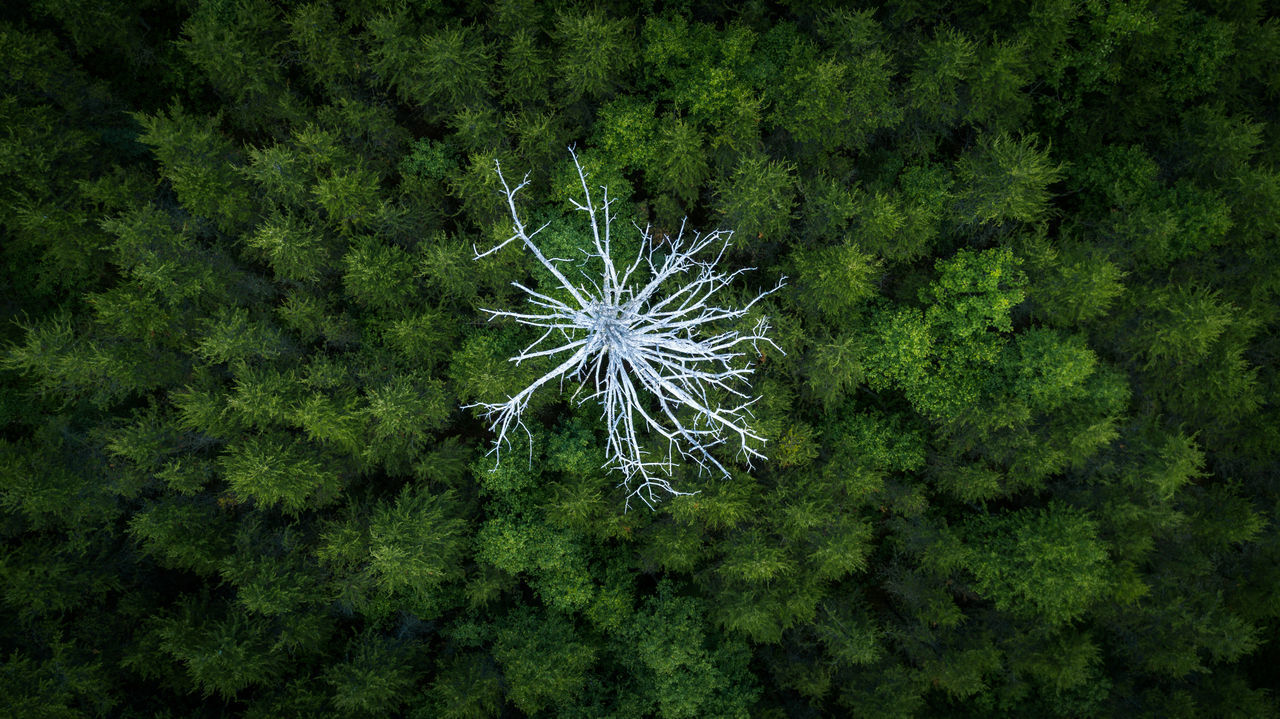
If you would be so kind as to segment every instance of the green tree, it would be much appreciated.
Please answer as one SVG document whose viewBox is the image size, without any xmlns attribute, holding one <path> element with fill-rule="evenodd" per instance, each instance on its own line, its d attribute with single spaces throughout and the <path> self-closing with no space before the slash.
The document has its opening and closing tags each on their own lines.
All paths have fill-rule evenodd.
<svg viewBox="0 0 1280 719">
<path fill-rule="evenodd" d="M 716 189 L 719 208 L 725 222 L 744 238 L 743 242 L 747 247 L 782 241 L 788 230 L 796 195 L 793 167 L 786 163 L 758 155 L 744 158 L 735 168 L 731 176 Z"/>
<path fill-rule="evenodd" d="M 341 714 L 363 716 L 384 716 L 389 712 L 395 712 L 403 703 L 408 690 L 413 684 L 413 678 L 403 648 L 378 637 L 366 635 L 352 639 L 348 644 L 347 660 L 328 668 L 326 680 L 334 688 L 333 707 Z"/>
<path fill-rule="evenodd" d="M 966 190 L 958 199 L 958 211 L 965 220 L 975 223 L 1000 223 L 1010 221 L 1034 223 L 1044 219 L 1050 195 L 1048 187 L 1062 178 L 1061 165 L 1055 165 L 1045 150 L 1040 149 L 1033 138 L 1014 138 L 1005 134 L 981 135 L 977 149 L 961 158 L 957 165 L 958 183 Z"/>
<path fill-rule="evenodd" d="M 494 640 L 493 653 L 502 669 L 508 688 L 508 699 L 521 711 L 531 715 L 545 708 L 566 706 L 581 692 L 587 681 L 587 672 L 596 660 L 597 652 L 578 633 L 570 622 L 558 614 L 536 613 L 527 608 L 510 613 L 501 623 Z"/>
<path fill-rule="evenodd" d="M 631 29 L 627 20 L 606 18 L 601 12 L 585 13 L 562 13 L 556 19 L 554 32 L 560 51 L 557 66 L 559 82 L 563 90 L 565 103 L 569 104 L 583 100 L 597 100 L 612 94 L 634 62 L 635 54 Z"/>
<path fill-rule="evenodd" d="M 991 600 L 997 608 L 1052 624 L 1059 624 L 1079 617 L 1105 595 L 1107 588 L 1106 571 L 1108 556 L 1104 545 L 1099 541 L 1097 524 L 1084 511 L 1061 504 L 1052 504 L 1042 510 L 1021 510 L 1010 515 L 982 517 L 967 523 L 962 531 L 970 544 L 961 563 L 975 578 L 974 588 L 981 595 Z"/>
</svg>

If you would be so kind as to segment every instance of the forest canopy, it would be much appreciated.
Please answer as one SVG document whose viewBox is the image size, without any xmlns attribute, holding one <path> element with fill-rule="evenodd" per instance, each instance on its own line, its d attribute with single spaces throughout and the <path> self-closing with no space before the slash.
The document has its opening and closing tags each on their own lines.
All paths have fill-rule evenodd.
<svg viewBox="0 0 1280 719">
<path fill-rule="evenodd" d="M 29 0 L 0 7 L 0 706 L 9 717 L 616 717 L 1280 717 L 1280 158 L 1280 18 L 1265 0 L 1180 0 L 607 2 L 318 0 Z M 670 481 L 686 494 L 628 508 L 599 404 L 571 401 L 576 379 L 534 394 L 500 464 L 481 407 L 507 400 L 554 367 L 554 357 L 511 362 L 540 332 L 485 308 L 525 311 L 526 291 L 553 287 L 553 275 L 516 243 L 477 259 L 512 235 L 512 212 L 495 168 L 528 182 L 515 202 L 549 256 L 576 257 L 591 249 L 575 162 L 609 193 L 618 256 L 634 257 L 647 226 L 656 253 L 682 229 L 734 233 L 719 263 L 724 307 L 750 307 L 718 330 L 769 333 L 734 362 L 749 370 L 750 427 L 766 460 L 712 448 L 725 473 L 677 464 Z"/>
</svg>

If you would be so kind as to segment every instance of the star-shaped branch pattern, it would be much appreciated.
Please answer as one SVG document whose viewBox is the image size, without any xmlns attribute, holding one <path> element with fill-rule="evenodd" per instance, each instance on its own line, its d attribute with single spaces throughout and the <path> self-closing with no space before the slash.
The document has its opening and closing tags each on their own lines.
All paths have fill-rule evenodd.
<svg viewBox="0 0 1280 719">
<path fill-rule="evenodd" d="M 719 230 L 685 240 L 684 228 L 660 250 L 648 227 L 641 230 L 641 244 L 634 261 L 620 272 L 611 255 L 611 214 L 607 187 L 599 209 L 592 202 L 586 174 L 570 148 L 583 190 L 583 201 L 572 204 L 590 217 L 592 250 L 582 250 L 587 260 L 598 260 L 602 268 L 597 277 L 580 270 L 584 282 L 575 285 L 558 267 L 566 258 L 547 258 L 532 239 L 548 225 L 528 231 L 514 204 L 517 193 L 528 185 L 528 176 L 515 188 L 510 187 L 494 161 L 513 221 L 513 235 L 498 245 L 474 256 L 479 260 L 519 240 L 551 274 L 567 301 L 513 282 L 537 311 L 525 313 L 486 309 L 491 319 L 501 317 L 544 330 L 540 337 L 510 361 L 518 363 L 537 358 L 564 357 L 557 366 L 502 403 L 475 403 L 496 434 L 492 455 L 511 445 L 507 434 L 516 427 L 530 433 L 521 416 L 533 394 L 542 386 L 568 378 L 583 384 L 573 396 L 580 403 L 598 399 L 607 433 L 607 466 L 623 471 L 628 507 L 635 496 L 651 507 L 665 494 L 682 495 L 668 480 L 679 457 L 728 476 L 728 470 L 709 450 L 721 444 L 734 443 L 747 465 L 765 456 L 756 448 L 766 441 L 749 427 L 751 400 L 740 386 L 753 369 L 735 362 L 748 344 L 757 355 L 761 341 L 782 352 L 767 336 L 768 320 L 761 318 L 750 333 L 712 329 L 745 316 L 757 302 L 781 287 L 785 279 L 736 310 L 709 304 L 711 297 L 752 267 L 726 273 L 716 270 L 730 243 L 732 232 Z M 647 432 L 666 440 L 666 451 L 656 456 L 640 442 Z M 564 344 L 542 348 L 552 338 Z M 728 407 L 717 401 L 719 396 L 730 397 Z M 586 386 L 595 388 L 579 398 Z"/>
</svg>

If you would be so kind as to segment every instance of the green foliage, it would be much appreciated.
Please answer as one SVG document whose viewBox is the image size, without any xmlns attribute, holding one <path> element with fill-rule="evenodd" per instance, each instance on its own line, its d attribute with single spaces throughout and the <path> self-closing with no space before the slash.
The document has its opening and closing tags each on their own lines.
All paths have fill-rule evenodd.
<svg viewBox="0 0 1280 719">
<path fill-rule="evenodd" d="M 369 526 L 368 553 L 369 569 L 383 588 L 423 597 L 457 570 L 456 559 L 462 548 L 462 523 L 450 517 L 450 494 L 434 495 L 405 488 L 393 505 L 381 507 L 373 513 Z"/>
<path fill-rule="evenodd" d="M 346 272 L 343 279 L 347 291 L 358 303 L 377 308 L 397 308 L 407 302 L 415 290 L 412 258 L 400 248 L 385 245 L 372 238 L 363 238 L 344 258 Z"/>
<path fill-rule="evenodd" d="M 878 277 L 879 266 L 873 257 L 860 251 L 858 247 L 845 245 L 798 252 L 794 259 L 805 306 L 815 307 L 823 318 L 838 331 L 841 319 L 853 316 L 860 304 L 875 295 L 875 281 Z"/>
<path fill-rule="evenodd" d="M 836 336 L 818 344 L 812 348 L 807 370 L 807 387 L 822 404 L 824 409 L 829 409 L 838 405 L 850 391 L 854 390 L 864 379 L 862 357 L 867 349 L 865 339 L 855 334 Z"/>
<path fill-rule="evenodd" d="M 340 579 L 331 589 L 340 603 L 382 619 L 403 603 L 421 613 L 436 611 L 444 600 L 444 587 L 461 576 L 458 558 L 465 544 L 464 529 L 460 520 L 449 515 L 456 499 L 449 493 L 435 494 L 407 485 L 393 501 L 377 502 L 368 512 L 329 524 L 316 549 L 316 557 Z"/>
<path fill-rule="evenodd" d="M 195 348 L 194 354 L 209 363 L 234 364 L 257 360 L 274 360 L 287 353 L 290 348 L 287 340 L 277 328 L 268 323 L 251 318 L 247 310 L 240 308 L 224 308 L 205 322 L 207 329 Z"/>
<path fill-rule="evenodd" d="M 629 640 L 635 642 L 640 667 L 634 673 L 639 681 L 644 682 L 646 694 L 656 701 L 657 716 L 668 717 L 739 716 L 747 713 L 754 691 L 737 658 L 746 647 L 731 641 L 715 647 L 704 623 L 705 609 L 688 597 L 670 597 L 669 587 L 661 587 L 657 599 L 651 600 L 638 615 L 627 633 Z"/>
<path fill-rule="evenodd" d="M 110 711 L 116 702 L 108 697 L 106 681 L 100 664 L 81 661 L 71 655 L 69 642 L 54 641 L 50 657 L 36 660 L 15 649 L 0 665 L 0 696 L 14 713 L 35 719 L 67 719 L 82 716 L 87 712 L 104 714 Z"/>
<path fill-rule="evenodd" d="M 1082 394 L 1085 389 L 1084 383 L 1094 371 L 1097 358 L 1080 337 L 1066 337 L 1052 330 L 1030 329 L 1018 335 L 1016 343 L 1017 362 L 1009 371 L 1013 379 L 1010 389 L 1013 394 L 1020 397 L 1034 411 L 1051 411 Z"/>
<path fill-rule="evenodd" d="M 742 235 L 744 244 L 751 247 L 759 242 L 779 242 L 787 231 L 795 199 L 794 168 L 787 164 L 760 156 L 752 156 L 743 159 L 723 186 L 718 189 L 720 213 L 725 216 L 721 219 Z"/>
<path fill-rule="evenodd" d="M 180 201 L 192 214 L 213 221 L 221 231 L 230 232 L 240 228 L 250 217 L 252 210 L 250 191 L 237 171 L 240 155 L 239 150 L 218 131 L 219 118 L 201 118 L 192 115 L 176 104 L 169 112 L 152 115 L 134 115 L 144 132 L 139 139 L 151 147 L 163 169 L 162 177 L 172 185 Z"/>
<path fill-rule="evenodd" d="M 586 683 L 586 672 L 596 660 L 596 651 L 582 640 L 570 622 L 555 614 L 538 615 L 526 609 L 516 611 L 504 618 L 495 636 L 493 651 L 507 683 L 510 701 L 522 711 L 531 715 L 545 708 L 563 706 L 572 701 Z"/>
<path fill-rule="evenodd" d="M 1041 150 L 1033 138 L 1014 138 L 1006 134 L 982 135 L 977 148 L 961 158 L 957 165 L 957 181 L 967 190 L 958 200 L 960 217 L 972 223 L 1000 223 L 1008 221 L 1035 223 L 1044 218 L 1050 194 L 1047 188 L 1062 178 L 1061 166 L 1053 163 L 1046 150 Z"/>
<path fill-rule="evenodd" d="M 939 278 L 919 294 L 920 301 L 928 303 L 924 312 L 905 308 L 887 316 L 879 312 L 872 329 L 873 351 L 866 357 L 870 385 L 874 388 L 895 386 L 901 389 L 919 413 L 943 422 L 982 425 L 982 419 L 973 412 L 993 388 L 993 371 L 1012 328 L 1010 311 L 1023 300 L 1026 279 L 1019 260 L 1008 249 L 994 249 L 976 253 L 963 249 L 950 260 L 938 262 Z"/>
<path fill-rule="evenodd" d="M 395 15 L 380 15 L 372 19 L 368 26 L 372 41 L 372 69 L 388 84 L 393 87 L 401 100 L 426 111 L 436 118 L 446 117 L 464 108 L 483 102 L 490 92 L 489 79 L 493 61 L 491 50 L 475 28 L 463 25 L 440 27 L 416 37 L 408 27 L 409 21 L 402 10 Z"/>
<path fill-rule="evenodd" d="M 1280 27 L 1262 2 L 913 0 L 864 9 L 802 3 L 588 5 L 512 0 L 445 2 L 206 0 L 32 0 L 0 11 L 0 647 L 0 706 L 19 717 L 817 717 L 1277 717 L 1274 667 L 1280 607 L 1280 531 L 1277 494 L 1280 181 L 1275 102 L 1280 93 Z M 731 443 L 713 450 L 731 470 L 723 479 L 678 468 L 672 482 L 694 494 L 623 513 L 590 376 L 536 396 L 498 461 L 471 404 L 514 395 L 557 360 L 508 361 L 538 336 L 481 310 L 519 304 L 514 282 L 564 298 L 556 280 L 515 244 L 475 262 L 512 232 L 494 161 L 522 188 L 518 208 L 574 282 L 589 237 L 571 203 L 582 190 L 568 147 L 575 146 L 595 198 L 608 186 L 617 259 L 634 259 L 640 225 L 662 245 L 676 232 L 731 230 L 729 304 L 789 278 L 746 319 L 768 321 L 775 346 L 738 347 L 766 460 L 744 466 Z"/>
<path fill-rule="evenodd" d="M 510 34 L 505 43 L 500 61 L 500 84 L 504 89 L 504 97 L 511 105 L 535 105 L 546 101 L 549 94 L 546 80 L 548 61 L 546 48 L 537 34 L 526 27 L 519 27 Z"/>
<path fill-rule="evenodd" d="M 667 17 L 649 16 L 642 33 L 644 73 L 658 87 L 657 96 L 672 102 L 680 112 L 705 131 L 712 132 L 711 149 L 715 151 L 718 165 L 756 147 L 763 113 L 763 99 L 750 82 L 749 62 L 757 35 L 743 24 L 731 25 L 719 33 L 710 25 L 699 23 L 691 24 L 680 15 Z"/>
<path fill-rule="evenodd" d="M 274 6 L 263 0 L 239 0 L 201 3 L 183 25 L 179 48 L 219 94 L 227 107 L 247 124 L 253 126 L 278 117 L 296 119 L 298 111 L 279 62 L 273 56 L 271 48 L 282 40 L 285 27 Z"/>
<path fill-rule="evenodd" d="M 356 167 L 348 170 L 336 170 L 329 176 L 320 179 L 313 188 L 313 194 L 330 222 L 340 227 L 344 233 L 350 232 L 353 228 L 367 226 L 372 220 L 378 203 L 376 177 L 373 173 L 361 167 Z"/>
<path fill-rule="evenodd" d="M 823 152 L 839 150 L 857 150 L 866 145 L 876 132 L 893 128 L 902 120 L 902 110 L 892 91 L 893 62 L 880 44 L 883 31 L 867 12 L 855 14 L 837 12 L 829 19 L 824 35 L 844 51 L 832 58 L 815 57 L 814 48 L 804 43 L 794 43 L 776 81 L 765 88 L 773 109 L 770 120 L 788 132 L 795 141 Z"/>
<path fill-rule="evenodd" d="M 246 617 L 234 613 L 225 617 L 213 616 L 202 610 L 199 601 L 187 601 L 182 604 L 178 614 L 161 620 L 158 633 L 162 650 L 182 664 L 192 683 L 206 696 L 217 695 L 227 700 L 254 685 L 267 685 L 285 668 L 286 658 L 282 652 L 274 651 L 268 642 L 266 622 L 259 617 Z"/>
<path fill-rule="evenodd" d="M 939 235 L 944 218 L 954 196 L 950 171 L 940 166 L 926 164 L 909 166 L 898 177 L 898 189 L 890 192 L 877 191 L 861 195 L 856 202 L 853 215 L 856 221 L 854 236 L 864 248 L 893 261 L 912 261 L 924 255 Z"/>
<path fill-rule="evenodd" d="M 327 681 L 334 688 L 333 706 L 339 713 L 350 716 L 383 716 L 398 709 L 404 700 L 404 695 L 414 682 L 402 650 L 377 637 L 365 636 L 351 641 L 347 660 L 332 666 L 327 673 Z"/>
<path fill-rule="evenodd" d="M 1057 624 L 1076 618 L 1104 593 L 1106 586 L 1104 570 L 1107 554 L 1097 538 L 1097 525 L 1084 512 L 1064 505 L 1052 504 L 1045 510 L 1024 510 L 1009 515 L 982 517 L 967 524 L 964 530 L 972 544 L 963 563 L 975 576 L 975 588 L 980 595 L 991 599 L 997 608 L 1052 624 Z"/>
<path fill-rule="evenodd" d="M 962 32 L 950 27 L 943 27 L 936 30 L 932 39 L 921 43 L 908 83 L 908 96 L 912 98 L 913 110 L 919 113 L 926 122 L 940 124 L 954 122 L 961 115 L 961 96 L 962 84 L 974 71 L 977 61 L 977 49 L 974 42 Z"/>
<path fill-rule="evenodd" d="M 444 663 L 431 688 L 430 694 L 435 704 L 433 716 L 447 717 L 451 719 L 482 719 L 496 715 L 503 698 L 502 679 L 492 660 L 470 651 Z"/>
<path fill-rule="evenodd" d="M 598 13 L 584 13 L 574 12 L 559 15 L 556 20 L 554 33 L 560 46 L 560 56 L 557 65 L 559 81 L 569 103 L 587 99 L 593 100 L 608 96 L 634 62 L 631 32 L 628 21 L 609 19 Z"/>
<path fill-rule="evenodd" d="M 679 117 L 671 117 L 659 124 L 653 157 L 646 177 L 658 193 L 674 195 L 686 207 L 692 204 L 699 196 L 703 184 L 709 176 L 709 166 L 704 150 L 706 139 L 696 126 Z"/>
<path fill-rule="evenodd" d="M 321 272 L 331 264 L 324 240 L 304 224 L 289 216 L 276 216 L 263 223 L 248 240 L 248 245 L 258 251 L 281 279 L 303 282 L 313 282 L 319 279 Z"/>
<path fill-rule="evenodd" d="M 586 562 L 586 548 L 569 533 L 556 531 L 543 526 L 516 522 L 500 518 L 485 523 L 477 535 L 477 559 L 510 574 L 529 574 L 533 585 L 542 600 L 551 607 L 568 612 L 585 608 L 592 601 L 595 590 Z"/>
<path fill-rule="evenodd" d="M 1088 161 L 1077 173 L 1080 184 L 1097 194 L 1098 200 L 1113 205 L 1119 212 L 1105 220 L 1105 232 L 1114 235 L 1123 249 L 1140 262 L 1160 266 L 1203 251 L 1223 242 L 1234 221 L 1224 198 L 1197 185 L 1188 179 L 1182 179 L 1167 188 L 1158 178 L 1159 167 L 1139 146 L 1113 146 Z"/>
<path fill-rule="evenodd" d="M 1183 285 L 1170 288 L 1154 288 L 1148 306 L 1161 310 L 1159 314 L 1143 323 L 1134 339 L 1134 345 L 1140 347 L 1148 368 L 1157 363 L 1171 362 L 1175 363 L 1192 362 L 1203 359 L 1238 314 L 1238 309 L 1220 301 L 1213 293 L 1190 285 Z"/>
<path fill-rule="evenodd" d="M 232 446 L 220 459 L 221 468 L 231 489 L 242 499 L 252 499 L 266 507 L 280 506 L 287 513 L 297 513 L 309 507 L 313 502 L 324 503 L 339 489 L 341 478 L 331 469 L 326 468 L 316 453 L 298 442 L 286 442 L 259 435 Z"/>
<path fill-rule="evenodd" d="M 1074 243 L 1062 248 L 1056 248 L 1044 243 L 1035 243 L 1029 249 L 1029 297 L 1035 305 L 1034 312 L 1040 318 L 1056 326 L 1070 327 L 1105 316 L 1125 289 L 1122 283 L 1124 274 L 1118 266 L 1087 245 Z"/>
</svg>

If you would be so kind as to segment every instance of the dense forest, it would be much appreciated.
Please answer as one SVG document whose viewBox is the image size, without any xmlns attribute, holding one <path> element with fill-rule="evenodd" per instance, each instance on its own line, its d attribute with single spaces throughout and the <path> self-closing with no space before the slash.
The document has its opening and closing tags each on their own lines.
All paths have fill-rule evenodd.
<svg viewBox="0 0 1280 719">
<path fill-rule="evenodd" d="M 1011 0 L 574 2 L 403 0 L 17 0 L 0 9 L 0 715 L 11 717 L 805 718 L 810 717 L 1280 717 L 1280 14 L 1265 0 Z M 737 308 L 779 284 L 723 332 L 768 320 L 768 339 L 739 358 L 761 455 L 748 464 L 731 444 L 711 449 L 724 474 L 679 462 L 669 477 L 681 494 L 629 505 L 598 403 L 570 400 L 590 378 L 540 388 L 500 460 L 482 406 L 517 394 L 557 361 L 510 362 L 539 332 L 483 310 L 525 312 L 529 290 L 555 292 L 550 275 L 519 242 L 477 259 L 512 235 L 513 219 L 495 166 L 524 187 L 515 203 L 549 252 L 575 256 L 590 244 L 571 147 L 594 188 L 608 187 L 620 254 L 633 253 L 644 226 L 660 241 L 685 231 L 734 233 L 716 267 L 733 277 L 721 301 Z"/>
</svg>

